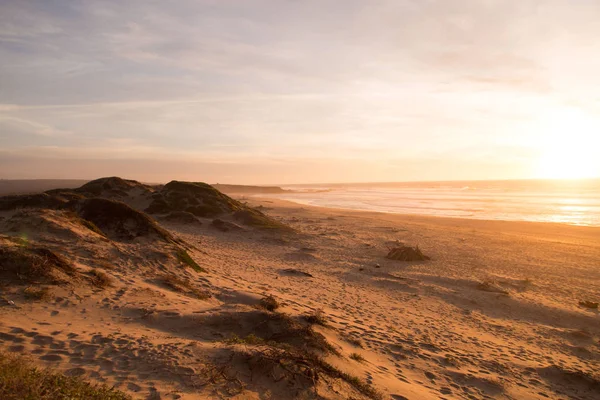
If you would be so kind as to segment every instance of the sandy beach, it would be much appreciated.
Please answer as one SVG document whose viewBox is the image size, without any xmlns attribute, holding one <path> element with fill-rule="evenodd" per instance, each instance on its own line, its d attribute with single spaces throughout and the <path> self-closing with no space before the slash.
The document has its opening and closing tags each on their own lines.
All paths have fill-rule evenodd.
<svg viewBox="0 0 600 400">
<path fill-rule="evenodd" d="M 147 237 L 121 243 L 74 224 L 69 225 L 58 211 L 33 209 L 0 211 L 0 240 L 9 248 L 18 236 L 48 248 L 73 261 L 77 271 L 101 270 L 107 277 L 107 285 L 84 285 L 75 280 L 66 285 L 45 285 L 51 293 L 38 301 L 26 298 L 23 287 L 4 283 L 0 291 L 0 345 L 3 351 L 24 355 L 38 364 L 113 386 L 141 399 L 358 399 L 378 396 L 360 388 L 363 383 L 377 390 L 384 399 L 600 399 L 600 313 L 579 303 L 600 301 L 600 229 L 557 224 L 469 220 L 359 212 L 305 206 L 280 200 L 251 198 L 249 203 L 295 231 L 291 232 L 268 231 L 232 224 L 227 231 L 216 229 L 209 219 L 198 218 L 199 224 L 157 219 L 172 236 L 187 243 L 187 252 L 206 273 L 183 267 L 166 256 L 172 244 L 158 245 Z M 360 385 L 331 374 L 318 379 L 287 373 L 283 364 L 265 366 L 266 359 L 279 357 L 247 338 L 277 337 L 279 316 L 296 319 L 317 314 L 323 321 L 310 328 L 324 337 L 331 350 L 323 355 L 328 364 L 361 380 Z M 385 259 L 389 249 L 402 244 L 419 247 L 431 261 L 407 262 Z M 274 314 L 257 307 L 266 296 L 271 296 L 281 305 Z M 185 283 L 165 284 L 166 274 L 176 274 Z"/>
</svg>

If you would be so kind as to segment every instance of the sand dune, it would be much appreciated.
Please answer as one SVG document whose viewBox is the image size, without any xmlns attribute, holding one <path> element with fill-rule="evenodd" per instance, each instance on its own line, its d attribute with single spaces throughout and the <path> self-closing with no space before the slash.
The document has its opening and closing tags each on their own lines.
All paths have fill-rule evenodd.
<svg viewBox="0 0 600 400">
<path fill-rule="evenodd" d="M 485 399 L 600 399 L 600 315 L 597 309 L 579 305 L 579 301 L 597 302 L 600 291 L 600 229 L 548 224 L 516 223 L 416 217 L 332 210 L 298 205 L 282 201 L 253 199 L 251 205 L 268 207 L 268 214 L 236 215 L 238 202 L 224 198 L 216 213 L 184 215 L 183 207 L 198 207 L 204 200 L 195 192 L 182 203 L 162 189 L 113 180 L 99 182 L 73 194 L 50 193 L 63 199 L 50 207 L 18 209 L 0 201 L 0 304 L 0 343 L 2 350 L 24 355 L 67 374 L 106 383 L 142 399 L 196 399 L 219 398 L 250 399 Z M 407 262 L 386 258 L 390 248 L 401 243 L 419 247 L 431 260 Z M 111 207 L 128 213 L 112 222 L 84 212 L 94 195 L 114 200 L 99 215 L 119 215 Z M 169 208 L 150 216 L 140 213 L 158 199 Z M 211 227 L 215 218 L 244 228 L 224 231 Z M 57 256 L 66 265 L 49 263 L 45 250 Z M 273 312 L 264 308 L 267 295 L 275 301 Z M 25 274 L 24 265 L 48 275 Z"/>
</svg>

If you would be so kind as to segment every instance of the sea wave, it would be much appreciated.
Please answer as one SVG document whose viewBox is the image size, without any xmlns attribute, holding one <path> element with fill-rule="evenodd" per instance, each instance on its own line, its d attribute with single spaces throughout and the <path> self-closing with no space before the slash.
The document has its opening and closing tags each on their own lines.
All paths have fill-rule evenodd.
<svg viewBox="0 0 600 400">
<path fill-rule="evenodd" d="M 374 211 L 380 212 L 500 220 L 561 222 L 576 225 L 600 226 L 600 181 L 578 182 L 564 182 L 563 186 L 554 181 L 518 181 L 514 182 L 482 181 L 476 184 L 452 183 L 395 183 L 373 184 L 338 184 L 303 187 L 290 187 L 297 192 L 271 196 L 304 204 L 334 208 Z"/>
</svg>

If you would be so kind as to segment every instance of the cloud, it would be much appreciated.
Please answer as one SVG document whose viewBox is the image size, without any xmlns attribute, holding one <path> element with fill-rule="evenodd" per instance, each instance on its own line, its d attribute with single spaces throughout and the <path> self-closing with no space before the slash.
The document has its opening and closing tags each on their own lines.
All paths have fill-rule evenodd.
<svg viewBox="0 0 600 400">
<path fill-rule="evenodd" d="M 541 136 L 532 127 L 557 109 L 576 103 L 588 113 L 598 113 L 596 87 L 600 85 L 599 28 L 600 6 L 599 2 L 558 0 L 509 2 L 497 0 L 429 1 L 385 0 L 368 3 L 356 0 L 314 2 L 182 0 L 173 5 L 160 1 L 92 1 L 63 2 L 6 0 L 0 4 L 0 143 L 5 150 L 29 152 L 29 156 L 79 159 L 85 157 L 113 159 L 135 154 L 129 159 L 204 159 L 247 168 L 248 159 L 268 166 L 277 157 L 298 160 L 330 158 L 357 176 L 365 174 L 347 166 L 379 160 L 380 168 L 365 167 L 365 171 L 397 176 L 384 165 L 395 160 L 450 158 L 453 152 L 468 147 L 496 158 L 529 150 Z M 471 165 L 469 160 L 452 159 L 458 165 Z M 343 178 L 344 168 L 330 167 Z M 457 166 L 467 178 L 470 169 Z"/>
</svg>

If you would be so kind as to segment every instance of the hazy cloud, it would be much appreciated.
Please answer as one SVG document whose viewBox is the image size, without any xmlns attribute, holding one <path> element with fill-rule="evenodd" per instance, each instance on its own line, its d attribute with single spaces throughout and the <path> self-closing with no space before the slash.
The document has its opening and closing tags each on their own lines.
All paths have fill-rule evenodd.
<svg viewBox="0 0 600 400">
<path fill-rule="evenodd" d="M 9 0 L 0 3 L 0 147 L 12 155 L 3 161 L 3 175 L 8 178 L 20 160 L 30 160 L 29 175 L 40 175 L 32 160 L 54 159 L 57 166 L 45 171 L 69 173 L 68 160 L 95 159 L 88 173 L 106 176 L 104 158 L 135 161 L 158 159 L 174 168 L 180 163 L 212 163 L 211 172 L 227 164 L 222 175 L 234 179 L 237 170 L 246 181 L 324 180 L 393 180 L 400 175 L 393 165 L 410 164 L 413 175 L 401 179 L 426 179 L 453 164 L 455 178 L 474 178 L 473 162 L 489 159 L 486 171 L 494 177 L 529 177 L 536 142 L 544 137 L 544 120 L 567 107 L 576 107 L 597 119 L 600 60 L 600 5 L 597 1 L 477 0 L 284 1 L 268 0 L 246 1 L 187 0 L 169 3 L 163 1 Z M 273 161 L 285 164 L 280 180 L 271 170 Z M 195 171 L 202 180 L 207 164 Z M 304 175 L 292 172 L 306 164 Z"/>
</svg>

